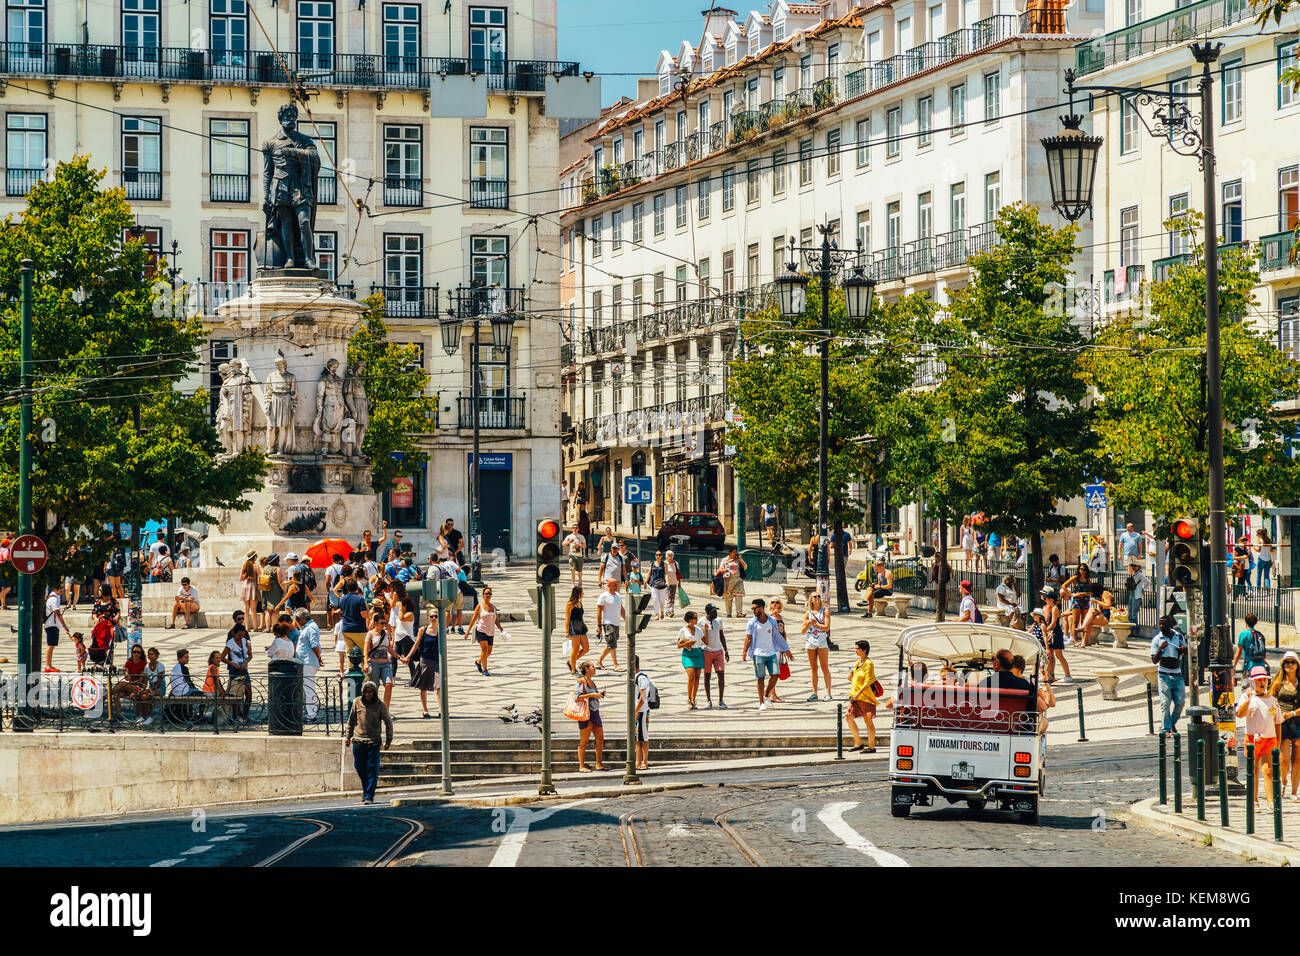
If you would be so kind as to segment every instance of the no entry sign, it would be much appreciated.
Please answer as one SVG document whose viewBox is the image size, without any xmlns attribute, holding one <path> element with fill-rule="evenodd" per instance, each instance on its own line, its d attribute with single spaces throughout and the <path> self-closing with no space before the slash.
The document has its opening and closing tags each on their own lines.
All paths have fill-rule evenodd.
<svg viewBox="0 0 1300 956">
<path fill-rule="evenodd" d="M 38 537 L 34 535 L 21 535 L 12 541 L 11 550 L 11 560 L 17 571 L 24 574 L 33 574 L 39 572 L 45 565 L 48 559 L 48 551 L 45 543 Z"/>
</svg>

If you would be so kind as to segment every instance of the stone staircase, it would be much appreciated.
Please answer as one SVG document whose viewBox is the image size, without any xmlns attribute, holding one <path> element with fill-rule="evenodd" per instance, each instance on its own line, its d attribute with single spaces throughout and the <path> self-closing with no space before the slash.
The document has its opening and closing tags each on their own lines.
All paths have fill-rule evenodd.
<svg viewBox="0 0 1300 956">
<path fill-rule="evenodd" d="M 651 756 L 652 765 L 732 759 L 744 759 L 824 753 L 835 750 L 835 736 L 705 737 L 655 737 L 652 731 Z M 541 774 L 541 739 L 539 734 L 532 737 L 453 740 L 451 744 L 452 780 L 468 780 Z M 428 739 L 395 746 L 383 756 L 380 783 L 385 788 L 439 784 L 441 780 L 441 753 L 438 739 Z M 578 771 L 576 741 L 569 734 L 552 740 L 552 769 L 556 774 Z M 607 738 L 603 758 L 606 766 L 621 765 L 627 760 L 621 733 L 617 740 Z M 593 765 L 594 744 L 588 744 L 588 767 Z M 619 733 L 613 727 L 607 727 L 607 733 Z"/>
</svg>

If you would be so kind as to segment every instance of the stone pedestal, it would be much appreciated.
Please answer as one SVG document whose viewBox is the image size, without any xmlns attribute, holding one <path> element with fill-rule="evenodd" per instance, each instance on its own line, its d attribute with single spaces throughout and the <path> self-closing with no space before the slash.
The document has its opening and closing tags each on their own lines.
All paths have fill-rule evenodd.
<svg viewBox="0 0 1300 956">
<path fill-rule="evenodd" d="M 302 554 L 310 543 L 325 536 L 360 542 L 364 529 L 377 530 L 380 524 L 379 498 L 371 488 L 372 469 L 359 448 L 370 415 L 364 393 L 364 371 L 347 368 L 347 345 L 365 313 L 365 306 L 337 295 L 332 283 L 307 270 L 263 270 L 245 295 L 216 307 L 216 322 L 235 343 L 237 354 L 224 373 L 217 427 L 228 455 L 249 447 L 260 447 L 270 462 L 265 487 L 248 495 L 249 511 L 224 511 L 200 550 L 202 567 L 188 572 L 207 611 L 210 602 L 233 607 L 238 598 L 238 570 L 247 551 Z M 278 413 L 286 425 L 292 409 L 292 427 L 271 428 Z"/>
</svg>

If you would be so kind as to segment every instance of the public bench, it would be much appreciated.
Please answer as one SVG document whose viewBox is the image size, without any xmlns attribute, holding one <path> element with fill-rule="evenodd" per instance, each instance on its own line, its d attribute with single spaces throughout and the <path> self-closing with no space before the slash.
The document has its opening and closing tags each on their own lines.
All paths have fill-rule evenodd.
<svg viewBox="0 0 1300 956">
<path fill-rule="evenodd" d="M 1155 686 L 1157 678 L 1157 668 L 1155 664 L 1148 663 L 1099 668 L 1094 675 L 1101 689 L 1103 700 L 1118 700 L 1117 692 L 1119 680 L 1123 677 L 1133 675 L 1142 675 L 1150 685 Z"/>
</svg>

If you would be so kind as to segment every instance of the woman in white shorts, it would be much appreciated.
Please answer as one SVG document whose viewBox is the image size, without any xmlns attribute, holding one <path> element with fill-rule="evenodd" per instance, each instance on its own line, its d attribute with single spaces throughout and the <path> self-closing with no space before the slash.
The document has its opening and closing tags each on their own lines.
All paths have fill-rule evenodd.
<svg viewBox="0 0 1300 956">
<path fill-rule="evenodd" d="M 678 585 L 681 579 L 680 569 L 675 559 L 673 551 L 667 550 L 664 556 L 664 569 L 667 597 L 667 612 L 669 617 L 674 616 Z"/>
<path fill-rule="evenodd" d="M 819 593 L 812 593 L 808 600 L 808 606 L 801 629 L 805 636 L 805 647 L 809 660 L 812 685 L 812 693 L 806 700 L 810 702 L 818 700 L 819 668 L 825 681 L 826 695 L 820 699 L 824 701 L 832 701 L 831 678 L 829 668 L 829 632 L 830 628 L 829 615 L 824 607 Z"/>
</svg>

